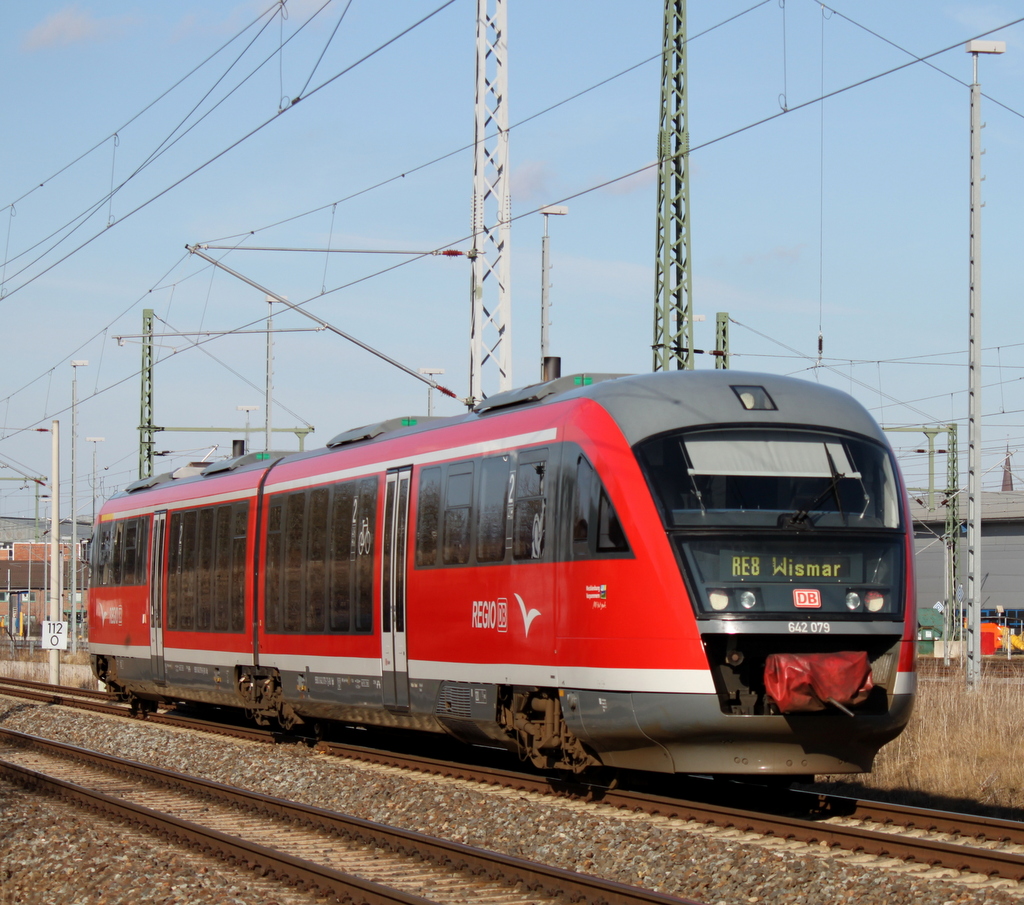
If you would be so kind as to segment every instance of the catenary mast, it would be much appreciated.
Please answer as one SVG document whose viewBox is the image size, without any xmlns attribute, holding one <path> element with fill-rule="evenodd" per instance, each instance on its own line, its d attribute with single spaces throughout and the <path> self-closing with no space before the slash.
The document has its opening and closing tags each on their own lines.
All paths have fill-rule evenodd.
<svg viewBox="0 0 1024 905">
<path fill-rule="evenodd" d="M 471 351 L 469 396 L 474 403 L 486 395 L 483 384 L 485 366 L 490 362 L 497 371 L 497 391 L 512 389 L 511 360 L 510 232 L 511 211 L 509 185 L 507 87 L 507 13 L 505 0 L 477 0 L 474 176 L 472 214 L 473 246 L 471 252 Z"/>
<path fill-rule="evenodd" d="M 661 105 L 658 139 L 659 179 L 655 270 L 656 274 L 653 354 L 653 371 L 694 368 L 693 330 L 689 241 L 689 200 L 688 167 L 689 137 L 686 128 L 686 47 L 685 0 L 666 0 L 662 68 Z"/>
</svg>

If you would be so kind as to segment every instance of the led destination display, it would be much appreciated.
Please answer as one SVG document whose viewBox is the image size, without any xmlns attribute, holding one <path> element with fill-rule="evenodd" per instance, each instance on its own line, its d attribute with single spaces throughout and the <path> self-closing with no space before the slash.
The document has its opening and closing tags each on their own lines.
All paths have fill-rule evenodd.
<svg viewBox="0 0 1024 905">
<path fill-rule="evenodd" d="M 725 581 L 789 582 L 794 581 L 857 582 L 863 581 L 863 559 L 861 555 L 757 553 L 747 551 L 723 550 L 718 557 L 718 580 Z"/>
</svg>

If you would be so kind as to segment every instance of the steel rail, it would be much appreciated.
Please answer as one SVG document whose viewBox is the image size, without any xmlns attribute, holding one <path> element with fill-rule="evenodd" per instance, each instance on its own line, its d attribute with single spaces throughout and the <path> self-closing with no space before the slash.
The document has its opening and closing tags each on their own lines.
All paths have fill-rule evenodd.
<svg viewBox="0 0 1024 905">
<path fill-rule="evenodd" d="M 822 796 L 812 792 L 794 793 L 820 799 L 822 811 L 825 815 L 856 820 L 867 820 L 878 823 L 931 832 L 966 836 L 1024 846 L 1024 823 L 1011 820 L 916 807 L 885 802 L 831 795 Z"/>
<path fill-rule="evenodd" d="M 330 742 L 320 742 L 317 750 L 374 763 L 523 790 L 587 800 L 618 808 L 815 844 L 823 843 L 849 850 L 1024 881 L 1024 856 L 970 845 L 903 836 L 898 832 L 826 823 L 822 819 L 832 817 L 867 820 L 897 828 L 917 829 L 1024 845 L 1024 824 L 1013 821 L 806 792 L 791 793 L 797 800 L 818 802 L 805 810 L 814 811 L 819 819 L 775 815 L 771 813 L 598 786 L 588 786 L 556 778 L 457 763 Z M 223 731 L 214 724 L 191 719 L 184 725 L 209 731 Z M 160 713 L 157 720 L 181 727 L 183 718 Z M 260 740 L 276 740 L 282 737 L 258 729 Z"/>
<path fill-rule="evenodd" d="M 432 905 L 431 900 L 408 894 L 288 855 L 265 846 L 254 843 L 111 796 L 25 767 L 0 761 L 0 772 L 30 788 L 41 789 L 89 809 L 157 832 L 176 841 L 242 864 L 251 868 L 260 867 L 307 888 L 344 898 L 356 892 L 368 905 Z"/>
<path fill-rule="evenodd" d="M 128 715 L 125 706 L 113 703 L 115 698 L 108 694 L 88 690 L 74 689 L 61 686 L 0 677 L 0 695 L 19 698 L 54 705 L 61 705 L 111 715 Z"/>
<path fill-rule="evenodd" d="M 462 779 L 505 785 L 521 790 L 583 798 L 613 807 L 812 844 L 823 843 L 848 850 L 1024 881 L 1024 855 L 987 849 L 980 846 L 903 836 L 893 830 L 889 832 L 726 806 L 685 800 L 628 790 L 585 787 L 545 777 L 511 773 L 489 768 L 447 764 L 411 755 L 391 754 L 331 743 L 317 746 L 338 755 L 369 759 L 391 766 L 422 770 Z M 843 815 L 855 819 L 868 819 L 888 825 L 992 839 L 1024 845 L 1024 824 L 1004 820 L 799 792 L 808 799 L 816 799 L 822 817 Z"/>
<path fill-rule="evenodd" d="M 631 886 L 386 825 L 310 805 L 306 805 L 159 768 L 2 728 L 0 736 L 20 745 L 33 747 L 110 771 L 196 794 L 249 811 L 309 827 L 317 828 L 398 853 L 412 853 L 438 864 L 507 883 L 510 888 L 520 882 L 549 896 L 606 905 L 700 905 L 692 900 Z M 348 882 L 349 876 L 216 831 L 180 820 L 25 768 L 0 761 L 0 770 L 15 772 L 27 782 L 53 786 L 74 799 L 93 801 L 127 819 L 182 834 L 181 838 L 193 838 L 246 863 L 272 864 L 274 870 L 316 888 L 334 891 L 333 882 Z M 413 896 L 405 898 L 380 898 L 366 901 L 425 903 L 429 900 Z M 358 882 L 378 887 L 369 881 Z"/>
<path fill-rule="evenodd" d="M 249 726 L 234 726 L 168 712 L 135 712 L 112 693 L 68 688 L 63 686 L 0 677 L 0 694 L 49 704 L 67 706 L 111 716 L 142 719 L 149 722 L 261 742 L 275 743 L 291 737 L 282 732 Z"/>
<path fill-rule="evenodd" d="M 94 689 L 83 689 L 28 680 L 9 677 L 0 677 L 0 685 L 9 685 L 29 689 L 74 695 L 75 696 L 100 700 L 115 700 L 114 695 L 108 691 L 101 691 Z"/>
</svg>

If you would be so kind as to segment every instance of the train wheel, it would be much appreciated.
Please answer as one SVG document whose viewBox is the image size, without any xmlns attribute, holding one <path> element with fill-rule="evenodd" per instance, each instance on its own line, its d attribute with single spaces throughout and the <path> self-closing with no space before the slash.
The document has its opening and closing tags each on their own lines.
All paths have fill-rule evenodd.
<svg viewBox="0 0 1024 905">
<path fill-rule="evenodd" d="M 150 713 L 155 713 L 158 708 L 158 702 L 150 700 L 144 700 L 137 697 L 129 692 L 128 699 L 132 716 L 143 719 Z"/>
</svg>

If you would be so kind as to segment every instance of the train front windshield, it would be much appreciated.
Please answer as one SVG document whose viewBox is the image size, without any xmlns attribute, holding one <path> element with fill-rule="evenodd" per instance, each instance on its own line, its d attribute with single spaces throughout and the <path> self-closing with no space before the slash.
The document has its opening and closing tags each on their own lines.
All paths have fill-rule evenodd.
<svg viewBox="0 0 1024 905">
<path fill-rule="evenodd" d="M 639 445 L 639 457 L 660 508 L 664 523 L 678 550 L 698 611 L 708 616 L 766 618 L 826 617 L 898 617 L 902 612 L 903 549 L 898 486 L 890 453 L 879 444 L 834 434 L 795 430 L 746 428 L 679 432 L 653 438 Z"/>
</svg>

